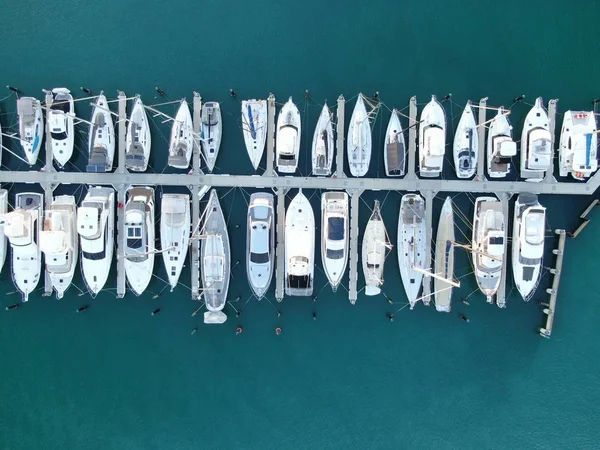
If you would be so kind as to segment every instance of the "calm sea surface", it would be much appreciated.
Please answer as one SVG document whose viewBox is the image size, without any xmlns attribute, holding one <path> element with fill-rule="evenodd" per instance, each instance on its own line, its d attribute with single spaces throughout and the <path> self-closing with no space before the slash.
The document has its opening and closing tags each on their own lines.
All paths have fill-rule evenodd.
<svg viewBox="0 0 600 450">
<path fill-rule="evenodd" d="M 251 298 L 244 267 L 246 205 L 252 189 L 219 190 L 228 220 L 234 263 L 230 291 L 229 320 L 222 326 L 204 326 L 186 287 L 163 291 L 165 274 L 161 259 L 156 259 L 155 277 L 146 295 L 114 298 L 115 274 L 107 291 L 93 300 L 79 296 L 74 286 L 61 302 L 35 294 L 25 306 L 6 313 L 4 306 L 20 301 L 11 282 L 9 258 L 0 277 L 0 449 L 284 449 L 448 449 L 599 448 L 600 294 L 596 286 L 600 230 L 600 216 L 594 212 L 590 226 L 576 239 L 568 241 L 553 338 L 547 342 L 535 333 L 543 319 L 538 303 L 551 278 L 545 273 L 537 296 L 527 304 L 520 299 L 509 275 L 507 309 L 491 307 L 477 291 L 467 254 L 457 250 L 456 271 L 462 282 L 450 315 L 419 305 L 409 312 L 398 272 L 395 248 L 386 263 L 384 292 L 394 303 L 360 294 L 356 306 L 350 306 L 344 289 L 333 295 L 320 268 L 316 270 L 317 301 L 292 297 L 277 305 L 272 291 L 261 303 Z M 369 176 L 383 174 L 382 141 L 391 108 L 405 109 L 412 94 L 425 104 L 431 95 L 454 94 L 444 106 L 455 128 L 466 100 L 489 96 L 488 104 L 509 106 L 515 96 L 526 95 L 525 102 L 515 106 L 510 118 L 519 137 L 524 116 L 535 97 L 560 98 L 559 111 L 591 108 L 591 99 L 599 96 L 600 62 L 598 55 L 600 5 L 595 2 L 533 1 L 352 1 L 254 2 L 174 0 L 170 2 L 57 0 L 50 2 L 4 0 L 0 17 L 0 85 L 10 84 L 42 99 L 41 89 L 65 85 L 81 98 L 80 85 L 114 98 L 118 89 L 142 96 L 146 104 L 159 103 L 154 88 L 159 85 L 171 99 L 189 98 L 195 89 L 207 100 L 222 101 L 224 131 L 217 173 L 252 173 L 242 140 L 238 100 L 228 97 L 233 87 L 240 99 L 275 95 L 280 103 L 293 96 L 303 116 L 300 173 L 309 174 L 309 145 L 321 106 L 326 98 L 331 106 L 340 93 L 348 99 L 348 118 L 358 91 L 370 96 L 378 91 L 385 105 L 373 125 L 374 153 Z M 551 265 L 555 228 L 573 229 L 590 198 L 545 197 L 539 199 L 548 209 L 547 265 Z M 380 199 L 389 236 L 395 241 L 400 192 L 367 192 L 361 197 L 360 226 L 363 231 L 375 199 Z M 169 127 L 158 123 L 153 126 L 153 171 L 165 171 Z M 2 129 L 16 131 L 15 97 L 0 101 Z M 86 129 L 82 126 L 71 170 L 84 169 Z M 471 221 L 473 196 L 453 192 L 457 205 Z M 6 171 L 27 168 L 5 150 L 2 162 Z M 40 189 L 36 186 L 9 185 L 11 203 L 16 192 Z M 89 118 L 90 108 L 85 100 L 75 106 L 79 116 Z M 78 186 L 60 186 L 55 193 L 84 194 Z M 446 193 L 434 199 L 434 218 L 438 215 Z M 321 192 L 308 191 L 317 212 Z M 91 306 L 83 315 L 74 312 L 83 303 Z M 16 152 L 18 147 L 4 137 L 4 145 Z M 458 319 L 459 312 L 469 316 L 469 325 Z M 174 115 L 176 106 L 168 105 L 162 111 Z M 187 267 L 181 279 L 186 286 L 190 276 Z M 470 295 L 469 307 L 456 300 Z M 149 313 L 159 306 L 163 311 L 153 318 Z M 237 325 L 244 326 L 243 335 L 235 336 Z M 79 273 L 74 285 L 84 287 Z M 396 313 L 392 324 L 385 313 Z"/>
</svg>

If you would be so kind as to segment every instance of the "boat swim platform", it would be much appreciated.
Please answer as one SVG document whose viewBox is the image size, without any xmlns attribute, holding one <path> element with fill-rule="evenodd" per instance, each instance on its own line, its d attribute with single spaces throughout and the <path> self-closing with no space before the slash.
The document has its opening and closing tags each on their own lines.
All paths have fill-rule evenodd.
<svg viewBox="0 0 600 450">
<path fill-rule="evenodd" d="M 562 273 L 562 268 L 566 237 L 566 230 L 558 229 L 554 232 L 559 235 L 559 239 L 558 248 L 553 250 L 553 254 L 556 255 L 556 268 L 549 270 L 553 276 L 552 287 L 545 290 L 549 295 L 549 303 L 542 304 L 547 307 L 543 311 L 546 316 L 546 323 L 544 327 L 540 328 L 539 335 L 545 338 L 550 338 L 552 332 L 558 294 L 558 290 L 560 282 L 560 277 Z"/>
</svg>

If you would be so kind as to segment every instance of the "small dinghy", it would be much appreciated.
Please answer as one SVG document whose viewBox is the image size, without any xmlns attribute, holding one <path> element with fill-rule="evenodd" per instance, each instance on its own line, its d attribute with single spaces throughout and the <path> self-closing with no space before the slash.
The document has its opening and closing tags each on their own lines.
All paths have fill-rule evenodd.
<svg viewBox="0 0 600 450">
<path fill-rule="evenodd" d="M 194 145 L 193 124 L 192 118 L 188 104 L 185 100 L 182 100 L 172 126 L 169 148 L 168 165 L 175 168 L 182 169 L 186 169 L 189 167 Z"/>
<path fill-rule="evenodd" d="M 150 127 L 144 106 L 139 95 L 134 98 L 134 104 L 128 124 L 126 139 L 126 153 L 125 157 L 127 169 L 136 172 L 144 172 L 148 166 L 151 147 L 151 138 Z"/>
<path fill-rule="evenodd" d="M 470 100 L 468 101 L 464 109 L 457 127 L 454 139 L 453 153 L 455 169 L 457 177 L 462 179 L 466 178 L 470 178 L 475 175 L 477 166 L 478 152 L 478 130 Z"/>
<path fill-rule="evenodd" d="M 313 174 L 319 176 L 330 176 L 333 161 L 334 145 L 333 126 L 331 120 L 331 113 L 326 103 L 325 103 L 317 123 L 313 137 L 312 148 L 312 162 Z"/>
<path fill-rule="evenodd" d="M 110 172 L 113 166 L 115 147 L 115 137 L 114 126 L 111 113 L 106 98 L 101 91 L 94 105 L 90 125 L 88 141 L 88 147 L 89 155 L 88 164 L 86 168 L 87 172 Z"/>
<path fill-rule="evenodd" d="M 370 296 L 378 295 L 381 291 L 381 287 L 384 283 L 384 265 L 388 249 L 391 248 L 387 238 L 387 234 L 380 210 L 380 204 L 378 200 L 375 200 L 374 207 L 364 232 L 362 244 L 362 266 L 366 284 L 365 291 L 365 295 Z"/>
<path fill-rule="evenodd" d="M 386 174 L 387 176 L 392 177 L 403 176 L 405 173 L 405 167 L 406 163 L 405 156 L 405 140 L 399 117 L 398 111 L 395 108 L 392 112 L 387 128 L 384 146 L 384 162 Z"/>
<path fill-rule="evenodd" d="M 298 109 L 290 97 L 279 113 L 277 122 L 276 141 L 276 160 L 277 170 L 282 173 L 291 174 L 297 170 L 301 136 L 301 125 L 300 114 Z"/>
<path fill-rule="evenodd" d="M 348 131 L 348 139 L 347 143 L 348 159 L 351 175 L 355 177 L 360 177 L 365 176 L 369 168 L 372 148 L 372 140 L 370 124 L 362 93 L 360 93 L 352 115 Z"/>
<path fill-rule="evenodd" d="M 220 106 L 218 102 L 207 102 L 202 105 L 201 136 L 202 148 L 209 173 L 213 171 L 215 166 L 221 144 L 222 132 L 222 122 Z"/>
<path fill-rule="evenodd" d="M 262 100 L 253 99 L 242 101 L 241 116 L 242 114 L 242 129 L 247 152 L 254 169 L 257 170 L 263 155 L 266 141 L 267 129 L 267 100 Z"/>
</svg>

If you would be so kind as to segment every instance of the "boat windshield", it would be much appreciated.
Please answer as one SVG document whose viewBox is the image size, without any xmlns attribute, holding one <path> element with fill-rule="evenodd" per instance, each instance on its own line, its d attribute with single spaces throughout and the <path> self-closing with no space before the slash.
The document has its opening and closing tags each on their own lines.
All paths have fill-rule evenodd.
<svg viewBox="0 0 600 450">
<path fill-rule="evenodd" d="M 250 256 L 250 260 L 252 263 L 259 264 L 265 264 L 269 262 L 269 253 L 257 253 L 251 252 Z"/>
<path fill-rule="evenodd" d="M 344 250 L 342 249 L 336 250 L 327 248 L 326 253 L 326 258 L 329 259 L 335 260 L 340 259 L 342 259 L 344 255 Z"/>
<path fill-rule="evenodd" d="M 336 241 L 343 240 L 345 232 L 345 221 L 343 217 L 328 217 L 328 239 Z"/>
<path fill-rule="evenodd" d="M 127 247 L 131 249 L 141 249 L 143 244 L 142 237 L 142 231 L 141 227 L 137 226 L 127 227 Z"/>
<path fill-rule="evenodd" d="M 68 113 L 70 110 L 70 104 L 69 100 L 60 99 L 56 99 L 52 104 L 50 108 L 52 110 L 56 111 L 60 111 L 64 113 Z"/>
<path fill-rule="evenodd" d="M 539 245 L 543 243 L 545 231 L 544 214 L 537 212 L 532 212 L 526 215 L 525 222 L 525 238 L 528 243 L 532 245 Z"/>
<path fill-rule="evenodd" d="M 52 139 L 55 140 L 65 140 L 67 137 L 67 133 L 64 131 L 60 132 L 51 132 Z"/>
</svg>

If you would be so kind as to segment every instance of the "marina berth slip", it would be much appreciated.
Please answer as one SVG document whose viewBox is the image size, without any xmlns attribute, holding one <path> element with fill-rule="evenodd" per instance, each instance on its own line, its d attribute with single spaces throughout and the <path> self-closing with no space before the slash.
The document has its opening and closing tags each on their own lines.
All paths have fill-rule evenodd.
<svg viewBox="0 0 600 450">
<path fill-rule="evenodd" d="M 321 240 L 321 257 L 324 271 L 332 288 L 335 293 L 345 273 L 348 261 L 349 235 L 349 213 L 348 194 L 344 192 L 327 192 L 322 194 L 321 201 L 321 229 L 322 233 Z"/>
<path fill-rule="evenodd" d="M 491 121 L 488 132 L 487 147 L 487 170 L 489 178 L 505 178 L 510 171 L 512 158 L 517 154 L 517 146 L 513 139 L 512 134 L 513 130 L 508 118 L 508 111 L 501 107 L 497 111 L 496 116 Z"/>
<path fill-rule="evenodd" d="M 359 93 L 355 107 L 351 117 L 348 132 L 347 147 L 348 159 L 351 175 L 355 177 L 361 177 L 365 176 L 369 168 L 372 149 L 372 135 L 369 118 L 366 108 L 363 94 Z"/>
<path fill-rule="evenodd" d="M 434 94 L 429 103 L 423 108 L 420 119 L 419 128 L 419 175 L 422 177 L 438 177 L 441 173 L 443 169 L 444 158 L 446 143 L 446 119 L 445 112 L 441 104 L 437 100 Z"/>
<path fill-rule="evenodd" d="M 454 162 L 456 174 L 458 178 L 470 178 L 474 176 L 477 168 L 478 152 L 478 131 L 472 106 L 469 100 L 464 109 L 457 127 L 454 139 L 453 152 Z"/>
<path fill-rule="evenodd" d="M 52 103 L 48 106 L 47 114 L 48 128 L 50 132 L 49 138 L 51 143 L 54 158 L 59 168 L 63 168 L 72 156 L 74 147 L 74 121 L 75 115 L 73 98 L 68 89 L 64 88 L 56 88 L 52 90 Z"/>
<path fill-rule="evenodd" d="M 40 277 L 42 256 L 39 244 L 39 239 L 43 217 L 43 195 L 38 193 L 17 193 L 15 197 L 15 209 L 3 215 L 0 219 L 0 224 L 4 229 L 4 233 L 10 242 L 11 250 L 11 273 L 14 285 L 21 294 L 24 302 L 28 301 L 29 296 L 37 287 Z"/>
<path fill-rule="evenodd" d="M 151 145 L 151 138 L 150 127 L 145 109 L 139 94 L 134 98 L 134 105 L 128 123 L 126 139 L 126 149 L 125 160 L 127 169 L 136 172 L 143 172 L 147 170 L 150 155 Z"/>
<path fill-rule="evenodd" d="M 505 218 L 500 200 L 494 197 L 478 197 L 475 202 L 475 208 L 472 231 L 472 257 L 475 275 L 480 290 L 486 297 L 488 303 L 492 303 L 500 285 L 506 242 Z"/>
<path fill-rule="evenodd" d="M 110 172 L 113 167 L 115 148 L 115 137 L 114 126 L 111 114 L 106 97 L 101 93 L 97 98 L 93 108 L 91 120 L 89 126 L 88 148 L 89 152 L 88 164 L 86 168 L 87 172 Z"/>
<path fill-rule="evenodd" d="M 386 175 L 390 177 L 396 177 L 405 175 L 406 158 L 406 148 L 404 136 L 399 117 L 398 111 L 394 109 L 391 114 L 391 116 L 387 126 L 384 145 L 384 163 Z"/>
<path fill-rule="evenodd" d="M 519 292 L 525 301 L 529 300 L 534 294 L 539 283 L 543 261 L 546 219 L 545 208 L 541 206 L 536 194 L 521 193 L 515 203 L 514 212 L 512 246 L 512 267 L 514 281 Z"/>
<path fill-rule="evenodd" d="M 127 190 L 127 202 L 125 206 L 125 235 L 126 239 L 125 254 L 119 257 L 124 257 L 125 269 L 128 284 L 133 293 L 138 296 L 144 292 L 151 281 L 156 250 L 155 245 L 155 230 L 154 226 L 155 220 L 154 189 L 149 187 L 132 187 Z"/>
<path fill-rule="evenodd" d="M 252 165 L 255 170 L 257 170 L 261 161 L 264 151 L 266 141 L 267 129 L 267 100 L 262 100 L 253 99 L 242 101 L 241 113 L 242 121 L 242 128 L 246 149 Z"/>
<path fill-rule="evenodd" d="M 0 224 L 0 274 L 3 269 L 8 251 L 7 243 L 7 239 L 4 231 L 4 227 Z M 8 191 L 4 189 L 0 189 L 0 223 L 2 222 L 3 218 L 8 212 Z"/>
<path fill-rule="evenodd" d="M 417 302 L 421 287 L 428 256 L 426 252 L 427 246 L 427 233 L 425 219 L 425 201 L 419 194 L 406 194 L 402 197 L 399 211 L 397 248 L 400 273 L 409 304 L 412 310 Z M 429 297 L 423 297 L 422 301 L 427 306 L 430 302 Z"/>
<path fill-rule="evenodd" d="M 200 134 L 201 144 L 208 171 L 213 172 L 221 145 L 222 133 L 222 119 L 220 106 L 218 102 L 207 102 L 202 105 L 201 124 Z"/>
<path fill-rule="evenodd" d="M 575 180 L 584 180 L 592 175 L 598 168 L 598 134 L 595 116 L 593 111 L 570 111 L 565 112 L 562 125 L 559 144 L 559 175 L 564 178 L 570 174 Z"/>
<path fill-rule="evenodd" d="M 226 304 L 231 272 L 230 242 L 226 222 L 219 201 L 216 190 L 212 188 L 204 217 L 204 225 L 201 231 L 201 247 L 200 251 L 201 265 L 201 274 L 204 300 L 208 311 L 204 313 L 204 323 L 211 324 L 220 324 L 226 321 L 227 317 L 222 311 Z"/>
<path fill-rule="evenodd" d="M 193 125 L 192 117 L 187 103 L 184 98 L 181 102 L 176 115 L 173 121 L 172 126 L 169 147 L 168 165 L 175 168 L 182 169 L 187 169 L 189 166 L 194 144 Z"/>
<path fill-rule="evenodd" d="M 262 299 L 268 290 L 272 280 L 275 256 L 275 223 L 274 196 L 269 193 L 253 193 L 250 197 L 247 216 L 246 263 L 248 281 L 252 291 L 258 300 Z"/>
<path fill-rule="evenodd" d="M 296 170 L 298 166 L 298 162 L 301 136 L 301 123 L 300 114 L 298 109 L 290 97 L 288 101 L 283 106 L 278 115 L 276 133 L 276 163 L 277 169 L 280 173 L 293 174 Z"/>
<path fill-rule="evenodd" d="M 187 194 L 163 194 L 161 200 L 160 233 L 161 251 L 167 275 L 168 282 L 172 290 L 176 288 L 184 264 L 186 260 L 190 239 L 190 228 L 191 224 L 190 207 L 190 196 Z"/>
<path fill-rule="evenodd" d="M 375 200 L 373 210 L 365 229 L 362 244 L 362 266 L 366 284 L 365 291 L 365 295 L 370 296 L 378 295 L 381 291 L 381 287 L 384 283 L 384 265 L 388 250 L 392 247 L 389 241 L 380 210 L 380 204 L 378 200 Z"/>
<path fill-rule="evenodd" d="M 454 241 L 455 241 L 453 204 L 451 197 L 447 197 L 442 207 L 440 215 L 435 245 L 435 269 L 434 284 L 435 306 L 437 311 L 446 312 L 450 312 L 451 308 L 452 290 L 455 285 L 454 278 Z"/>
<path fill-rule="evenodd" d="M 286 280 L 285 293 L 289 296 L 311 296 L 313 292 L 314 273 L 315 233 L 315 221 L 312 206 L 300 188 L 298 193 L 293 199 L 287 209 L 285 219 L 285 276 Z"/>
<path fill-rule="evenodd" d="M 22 97 L 17 100 L 17 113 L 19 124 L 19 140 L 26 159 L 30 165 L 34 165 L 37 161 L 44 136 L 44 132 L 43 113 L 41 103 L 38 99 L 31 97 Z"/>
<path fill-rule="evenodd" d="M 104 287 L 107 281 L 114 255 L 115 198 L 114 189 L 109 187 L 89 187 L 88 191 L 80 206 L 77 210 L 77 231 L 80 237 L 81 257 L 81 267 L 84 281 L 91 296 L 95 297 Z"/>
<path fill-rule="evenodd" d="M 312 167 L 313 175 L 322 176 L 330 176 L 334 153 L 334 142 L 333 127 L 331 119 L 331 113 L 326 102 L 320 115 L 315 130 L 312 143 Z"/>
<path fill-rule="evenodd" d="M 527 181 L 538 182 L 542 180 L 546 172 L 550 167 L 552 157 L 553 159 L 552 140 L 552 136 L 550 132 L 548 115 L 543 103 L 543 98 L 537 97 L 535 104 L 527 114 L 523 127 L 520 145 L 520 159 L 521 177 Z"/>
<path fill-rule="evenodd" d="M 44 255 L 46 271 L 49 275 L 53 288 L 56 292 L 57 299 L 61 299 L 72 282 L 78 259 L 78 238 L 76 229 L 77 221 L 75 196 L 64 195 L 54 197 L 44 213 L 43 229 L 40 234 L 40 247 Z"/>
</svg>

